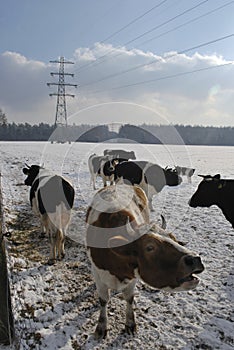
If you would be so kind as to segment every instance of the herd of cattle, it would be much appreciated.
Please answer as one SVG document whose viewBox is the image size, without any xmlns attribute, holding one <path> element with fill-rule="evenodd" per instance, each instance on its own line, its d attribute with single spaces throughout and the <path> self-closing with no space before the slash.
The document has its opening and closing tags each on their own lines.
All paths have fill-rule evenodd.
<svg viewBox="0 0 234 350">
<path fill-rule="evenodd" d="M 158 165 L 145 161 L 137 161 L 134 151 L 129 152 L 121 150 L 105 150 L 104 155 L 100 156 L 93 154 L 87 159 L 93 188 L 96 189 L 96 177 L 101 175 L 103 182 L 103 188 L 96 192 L 91 203 L 87 209 L 86 218 L 87 227 L 86 232 L 87 251 L 92 265 L 92 270 L 100 301 L 100 314 L 95 333 L 95 338 L 105 338 L 107 331 L 107 305 L 109 297 L 109 290 L 114 289 L 122 292 L 127 304 L 125 329 L 127 333 L 134 334 L 136 326 L 133 308 L 134 288 L 138 278 L 154 288 L 172 291 L 180 291 L 194 289 L 199 281 L 195 274 L 201 273 L 204 269 L 200 257 L 177 242 L 167 231 L 150 221 L 150 210 L 152 210 L 152 197 L 162 190 L 164 186 L 178 186 L 182 181 L 182 176 L 187 176 L 189 183 L 195 169 L 181 167 L 163 168 Z M 38 165 L 27 166 L 22 170 L 27 177 L 24 184 L 30 186 L 30 201 L 33 211 L 41 218 L 41 229 L 43 233 L 48 235 L 50 239 L 50 254 L 48 263 L 52 264 L 64 257 L 64 242 L 71 215 L 75 194 L 72 184 L 62 176 L 57 175 Z M 190 207 L 218 205 L 234 228 L 234 212 L 232 204 L 234 187 L 234 180 L 228 180 L 220 179 L 220 175 L 211 176 L 205 175 L 189 202 Z"/>
</svg>

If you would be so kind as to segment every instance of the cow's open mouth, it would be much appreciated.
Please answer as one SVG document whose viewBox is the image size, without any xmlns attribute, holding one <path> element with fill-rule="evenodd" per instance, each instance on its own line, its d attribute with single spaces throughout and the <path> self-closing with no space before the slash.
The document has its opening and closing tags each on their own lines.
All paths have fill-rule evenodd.
<svg viewBox="0 0 234 350">
<path fill-rule="evenodd" d="M 190 274 L 184 277 L 179 280 L 179 283 L 192 282 L 196 283 L 196 282 L 198 283 L 199 282 L 199 278 L 194 274 L 198 274 L 202 272 L 203 272 L 204 268 L 200 268 L 198 269 L 197 269 Z"/>
<path fill-rule="evenodd" d="M 188 282 L 195 281 L 193 282 L 199 281 L 199 278 L 196 276 L 192 274 L 189 275 L 179 280 L 180 283 Z"/>
</svg>

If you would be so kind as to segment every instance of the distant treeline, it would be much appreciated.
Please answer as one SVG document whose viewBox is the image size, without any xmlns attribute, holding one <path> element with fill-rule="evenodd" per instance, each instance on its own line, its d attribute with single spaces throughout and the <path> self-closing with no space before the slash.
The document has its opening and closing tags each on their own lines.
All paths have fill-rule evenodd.
<svg viewBox="0 0 234 350">
<path fill-rule="evenodd" d="M 91 125 L 73 125 L 65 127 L 56 127 L 52 125 L 41 123 L 37 125 L 9 123 L 0 123 L 0 141 L 53 141 L 104 142 L 109 140 L 111 142 L 133 142 L 151 144 L 176 144 L 197 145 L 234 145 L 234 127 L 209 127 L 199 126 L 169 125 L 149 125 L 145 124 L 137 126 L 127 124 L 120 127 L 118 132 L 113 131 L 106 125 L 93 126 Z"/>
</svg>

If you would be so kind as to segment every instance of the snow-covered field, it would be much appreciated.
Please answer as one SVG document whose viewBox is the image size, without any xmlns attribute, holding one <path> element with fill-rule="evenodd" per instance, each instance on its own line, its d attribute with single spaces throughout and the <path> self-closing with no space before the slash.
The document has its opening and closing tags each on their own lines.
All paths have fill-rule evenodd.
<svg viewBox="0 0 234 350">
<path fill-rule="evenodd" d="M 39 143 L 0 143 L 0 153 L 5 220 L 8 230 L 13 233 L 8 242 L 8 253 L 13 309 L 17 339 L 17 349 L 67 349 L 161 349 L 184 349 L 232 350 L 234 346 L 234 311 L 233 230 L 217 207 L 192 209 L 188 205 L 188 201 L 201 179 L 196 175 L 221 173 L 224 178 L 234 178 L 234 147 L 166 146 L 161 145 L 117 144 L 87 144 L 83 143 L 61 144 Z M 100 342 L 94 341 L 93 334 L 99 310 L 96 289 L 90 271 L 90 266 L 84 245 L 85 224 L 84 220 L 87 206 L 94 193 L 90 184 L 87 162 L 89 154 L 94 153 L 101 154 L 105 148 L 122 148 L 135 151 L 138 159 L 145 159 L 164 166 L 171 165 L 193 166 L 196 170 L 190 185 L 185 178 L 180 186 L 172 188 L 165 187 L 161 193 L 154 197 L 153 203 L 155 211 L 151 213 L 152 220 L 160 220 L 161 212 L 165 216 L 168 230 L 173 231 L 179 240 L 186 242 L 188 247 L 201 255 L 206 270 L 200 275 L 201 281 L 196 290 L 174 294 L 155 291 L 139 282 L 136 291 L 136 303 L 135 307 L 138 330 L 135 337 L 123 334 L 125 311 L 125 305 L 120 293 L 113 293 L 108 309 L 109 317 L 109 332 L 107 338 Z M 46 264 L 49 250 L 48 238 L 39 238 L 39 220 L 32 214 L 28 198 L 29 188 L 22 185 L 24 178 L 22 171 L 25 162 L 29 164 L 41 164 L 70 178 L 76 189 L 76 196 L 72 219 L 69 229 L 69 237 L 66 242 L 66 258 L 52 267 Z M 102 186 L 100 179 L 97 185 Z"/>
</svg>

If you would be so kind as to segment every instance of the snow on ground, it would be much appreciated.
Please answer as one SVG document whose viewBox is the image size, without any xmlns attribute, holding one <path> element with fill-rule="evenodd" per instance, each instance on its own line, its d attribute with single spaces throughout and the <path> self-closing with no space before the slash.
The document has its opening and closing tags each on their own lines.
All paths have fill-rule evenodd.
<svg viewBox="0 0 234 350">
<path fill-rule="evenodd" d="M 192 209 L 187 203 L 200 181 L 198 174 L 212 174 L 221 173 L 225 178 L 234 177 L 234 147 L 166 146 L 159 145 L 117 144 L 79 144 L 15 143 L 0 143 L 1 151 L 0 155 L 6 226 L 13 236 L 7 241 L 11 289 L 17 341 L 12 347 L 21 350 L 34 349 L 63 350 L 78 349 L 156 349 L 164 350 L 184 349 L 231 350 L 234 346 L 233 331 L 234 311 L 233 230 L 217 207 Z M 94 340 L 93 335 L 99 311 L 96 290 L 90 271 L 90 266 L 84 245 L 85 224 L 84 219 L 87 206 L 94 193 L 89 183 L 87 160 L 90 153 L 102 154 L 105 148 L 122 148 L 135 151 L 138 159 L 150 160 L 163 166 L 170 165 L 192 166 L 196 169 L 192 185 L 185 178 L 181 185 L 173 188 L 165 187 L 161 193 L 154 197 L 153 203 L 155 210 L 151 215 L 152 220 L 160 220 L 161 212 L 166 217 L 168 229 L 174 232 L 179 240 L 186 242 L 188 247 L 201 255 L 206 270 L 200 275 L 201 281 L 196 290 L 174 294 L 156 291 L 139 282 L 136 291 L 136 317 L 138 328 L 137 334 L 133 337 L 123 333 L 125 313 L 125 304 L 120 293 L 113 292 L 108 310 L 109 320 L 109 332 L 107 338 L 99 342 Z M 22 171 L 25 161 L 29 164 L 41 164 L 70 178 L 76 188 L 76 196 L 73 214 L 65 247 L 66 255 L 65 259 L 49 267 L 46 263 L 49 251 L 48 238 L 39 238 L 39 220 L 32 214 L 28 198 L 29 188 L 22 185 L 24 178 Z M 101 180 L 97 180 L 100 188 Z"/>
</svg>

